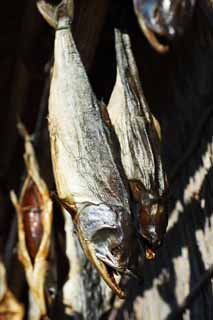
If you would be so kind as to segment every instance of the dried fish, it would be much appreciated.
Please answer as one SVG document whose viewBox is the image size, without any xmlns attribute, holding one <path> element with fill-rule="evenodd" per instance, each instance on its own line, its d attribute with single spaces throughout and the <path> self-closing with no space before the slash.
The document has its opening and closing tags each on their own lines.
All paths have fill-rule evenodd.
<svg viewBox="0 0 213 320">
<path fill-rule="evenodd" d="M 24 306 L 18 302 L 16 298 L 7 285 L 6 274 L 5 266 L 4 265 L 0 257 L 0 319 L 5 320 L 22 320 L 24 317 Z"/>
<path fill-rule="evenodd" d="M 133 0 L 134 5 L 134 9 L 140 25 L 145 35 L 150 43 L 155 49 L 161 53 L 164 53 L 168 51 L 169 47 L 160 43 L 156 35 L 164 36 L 170 39 L 174 38 L 175 36 L 183 33 L 186 26 L 192 16 L 193 11 L 195 4 L 195 0 L 137 0 Z"/>
<path fill-rule="evenodd" d="M 152 116 L 142 90 L 137 68 L 132 51 L 129 35 L 122 32 L 116 28 L 115 34 L 117 65 L 117 77 L 116 82 L 108 107 L 110 118 L 114 127 L 120 143 L 122 163 L 131 188 L 134 199 L 140 206 L 136 210 L 136 221 L 139 226 L 142 237 L 148 241 L 150 248 L 154 248 L 159 246 L 166 230 L 167 222 L 166 194 L 167 186 L 161 158 L 160 141 L 160 127 L 156 119 Z M 150 251 L 147 251 L 147 257 L 151 258 Z"/>
<path fill-rule="evenodd" d="M 48 189 L 44 181 L 39 174 L 39 169 L 31 141 L 31 139 L 23 125 L 19 123 L 19 129 L 25 140 L 25 151 L 24 158 L 27 171 L 27 175 L 24 182 L 20 196 L 19 202 L 13 190 L 11 193 L 11 199 L 16 209 L 18 220 L 19 258 L 24 267 L 29 288 L 29 301 L 30 305 L 29 310 L 29 318 L 32 320 L 39 320 L 47 314 L 44 292 L 44 285 L 47 268 L 47 259 L 50 245 L 52 222 L 52 202 L 49 195 Z"/>
<path fill-rule="evenodd" d="M 47 16 L 54 17 L 54 9 L 50 10 L 49 6 L 45 7 L 45 1 L 39 1 L 38 6 L 41 13 L 53 26 L 57 25 L 55 39 L 54 65 L 49 100 L 49 127 L 53 167 L 59 201 L 72 216 L 83 249 L 87 257 L 96 268 L 107 283 L 121 298 L 125 296 L 115 279 L 116 272 L 124 272 L 128 267 L 132 250 L 134 231 L 129 204 L 129 196 L 122 175 L 113 141 L 111 129 L 104 122 L 104 109 L 97 100 L 93 92 L 73 38 L 70 26 L 73 14 L 73 1 L 63 1 L 56 11 L 56 20 L 52 23 Z"/>
</svg>

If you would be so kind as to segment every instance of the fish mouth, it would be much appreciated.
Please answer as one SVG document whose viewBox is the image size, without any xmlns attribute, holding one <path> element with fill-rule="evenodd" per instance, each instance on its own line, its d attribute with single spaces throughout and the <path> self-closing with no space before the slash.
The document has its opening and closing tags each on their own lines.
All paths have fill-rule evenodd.
<svg viewBox="0 0 213 320">
<path fill-rule="evenodd" d="M 80 241 L 85 254 L 90 262 L 95 267 L 106 283 L 120 299 L 124 299 L 126 296 L 124 292 L 119 285 L 118 272 L 114 267 L 113 264 L 109 264 L 108 260 L 107 263 L 103 260 L 105 259 L 101 257 L 101 259 L 97 257 L 97 254 L 94 246 L 89 240 L 85 240 L 80 231 L 78 234 L 79 235 L 79 239 Z"/>
<path fill-rule="evenodd" d="M 119 285 L 120 276 L 117 270 L 116 270 L 111 266 L 98 259 L 99 261 L 99 263 L 101 263 L 102 270 L 101 272 L 99 268 L 99 271 L 103 278 L 109 286 L 114 292 L 115 294 L 119 296 L 119 298 L 124 299 L 126 296 L 124 292 Z"/>
</svg>

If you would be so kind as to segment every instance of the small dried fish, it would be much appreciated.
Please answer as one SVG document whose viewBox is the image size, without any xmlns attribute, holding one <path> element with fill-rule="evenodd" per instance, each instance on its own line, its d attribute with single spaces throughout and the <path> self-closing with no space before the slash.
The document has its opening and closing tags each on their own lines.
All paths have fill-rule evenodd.
<svg viewBox="0 0 213 320">
<path fill-rule="evenodd" d="M 49 99 L 49 127 L 53 167 L 59 200 L 66 210 L 71 213 L 83 250 L 90 261 L 97 269 L 107 284 L 121 297 L 125 296 L 115 279 L 116 271 L 123 272 L 127 269 L 132 249 L 132 239 L 134 232 L 129 204 L 129 196 L 123 180 L 115 150 L 113 145 L 111 129 L 104 122 L 104 110 L 98 102 L 93 92 L 70 30 L 70 24 L 73 13 L 73 1 L 62 1 L 56 12 L 56 20 L 52 23 L 48 16 L 54 17 L 54 9 L 50 10 L 44 1 L 39 1 L 38 6 L 41 13 L 53 26 L 57 25 L 55 39 L 54 66 Z"/>
<path fill-rule="evenodd" d="M 11 193 L 11 199 L 16 209 L 18 220 L 19 258 L 24 267 L 29 288 L 29 299 L 30 303 L 29 312 L 29 318 L 33 320 L 39 320 L 47 314 L 46 305 L 44 294 L 44 285 L 48 263 L 47 260 L 50 244 L 52 223 L 52 202 L 46 185 L 39 172 L 39 168 L 31 142 L 31 139 L 23 125 L 20 122 L 18 125 L 19 129 L 25 140 L 25 151 L 24 158 L 27 171 L 27 175 L 24 182 L 19 200 L 19 202 L 13 190 Z"/>
<path fill-rule="evenodd" d="M 148 241 L 150 248 L 159 247 L 165 232 L 167 224 L 167 211 L 165 205 L 166 192 L 167 186 L 161 158 L 160 141 L 160 127 L 156 119 L 152 116 L 142 90 L 137 68 L 132 51 L 129 35 L 122 33 L 117 29 L 115 34 L 117 65 L 117 77 L 116 82 L 108 107 L 110 117 L 120 143 L 122 163 L 131 188 L 134 199 L 139 205 L 136 216 L 137 225 L 139 225 L 141 236 Z M 147 257 L 152 258 L 150 251 L 147 251 Z"/>
<path fill-rule="evenodd" d="M 186 26 L 192 16 L 193 11 L 195 4 L 195 0 L 137 0 L 133 0 L 134 8 L 139 23 L 145 35 L 150 43 L 158 52 L 163 53 L 168 51 L 169 47 L 160 43 L 156 35 L 164 36 L 170 39 L 174 38 L 175 36 L 183 33 Z"/>
</svg>

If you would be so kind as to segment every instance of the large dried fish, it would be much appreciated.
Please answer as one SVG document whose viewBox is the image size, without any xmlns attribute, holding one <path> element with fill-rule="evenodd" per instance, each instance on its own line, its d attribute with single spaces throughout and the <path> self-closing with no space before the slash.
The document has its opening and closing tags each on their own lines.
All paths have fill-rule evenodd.
<svg viewBox="0 0 213 320">
<path fill-rule="evenodd" d="M 195 0 L 133 0 L 134 8 L 139 24 L 148 40 L 155 49 L 161 53 L 167 52 L 169 47 L 160 43 L 155 34 L 163 36 L 171 39 L 178 35 L 183 33 L 186 26 L 192 16 L 193 11 L 195 4 Z"/>
<path fill-rule="evenodd" d="M 73 12 L 73 1 L 63 1 L 57 9 L 57 23 L 55 39 L 54 66 L 49 99 L 49 127 L 53 167 L 59 200 L 62 204 L 72 215 L 81 244 L 87 257 L 98 270 L 107 284 L 121 297 L 125 296 L 114 278 L 115 271 L 123 272 L 128 267 L 131 250 L 133 230 L 127 192 L 114 150 L 110 128 L 104 123 L 101 106 L 98 102 L 93 92 L 70 30 L 70 23 Z M 44 17 L 49 21 L 48 14 L 50 7 L 46 7 L 44 1 L 39 2 L 39 8 Z"/>
<path fill-rule="evenodd" d="M 115 86 L 108 107 L 109 114 L 120 143 L 122 163 L 132 191 L 135 200 L 139 203 L 139 207 L 136 211 L 136 221 L 140 228 L 141 235 L 148 241 L 150 248 L 159 246 L 165 232 L 167 224 L 167 211 L 165 207 L 166 185 L 165 175 L 163 169 L 161 157 L 160 142 L 160 128 L 157 120 L 153 117 L 145 100 L 141 86 L 138 72 L 131 47 L 129 35 L 116 30 L 115 34 L 117 65 L 117 77 Z"/>
</svg>

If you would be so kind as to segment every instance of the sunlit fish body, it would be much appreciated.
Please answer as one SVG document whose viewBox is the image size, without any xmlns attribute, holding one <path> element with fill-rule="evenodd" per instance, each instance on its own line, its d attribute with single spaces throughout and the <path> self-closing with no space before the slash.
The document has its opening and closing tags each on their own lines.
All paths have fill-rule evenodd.
<svg viewBox="0 0 213 320">
<path fill-rule="evenodd" d="M 124 296 L 114 277 L 114 271 L 123 272 L 127 269 L 129 262 L 129 257 L 131 249 L 132 237 L 134 233 L 129 204 L 129 196 L 122 177 L 120 173 L 119 162 L 115 155 L 111 134 L 111 129 L 106 125 L 102 116 L 102 109 L 93 92 L 70 30 L 70 20 L 67 13 L 66 2 L 64 1 L 58 13 L 58 21 L 55 38 L 54 64 L 49 101 L 49 127 L 53 167 L 58 196 L 61 203 L 72 215 L 80 241 L 85 253 L 89 259 L 98 270 L 108 284 L 120 297 Z M 42 1 L 40 11 L 44 11 L 44 5 Z"/>
<path fill-rule="evenodd" d="M 137 68 L 131 48 L 130 39 L 128 35 L 116 29 L 115 34 L 117 65 L 117 77 L 115 86 L 109 104 L 108 109 L 111 121 L 113 125 L 120 143 L 122 163 L 131 188 L 132 194 L 138 206 L 135 210 L 136 221 L 141 235 L 147 242 L 149 248 L 155 248 L 159 246 L 163 238 L 167 224 L 167 209 L 165 205 L 166 189 L 166 180 L 161 159 L 160 140 L 160 128 L 157 120 L 153 117 L 145 100 L 141 86 Z"/>
</svg>

